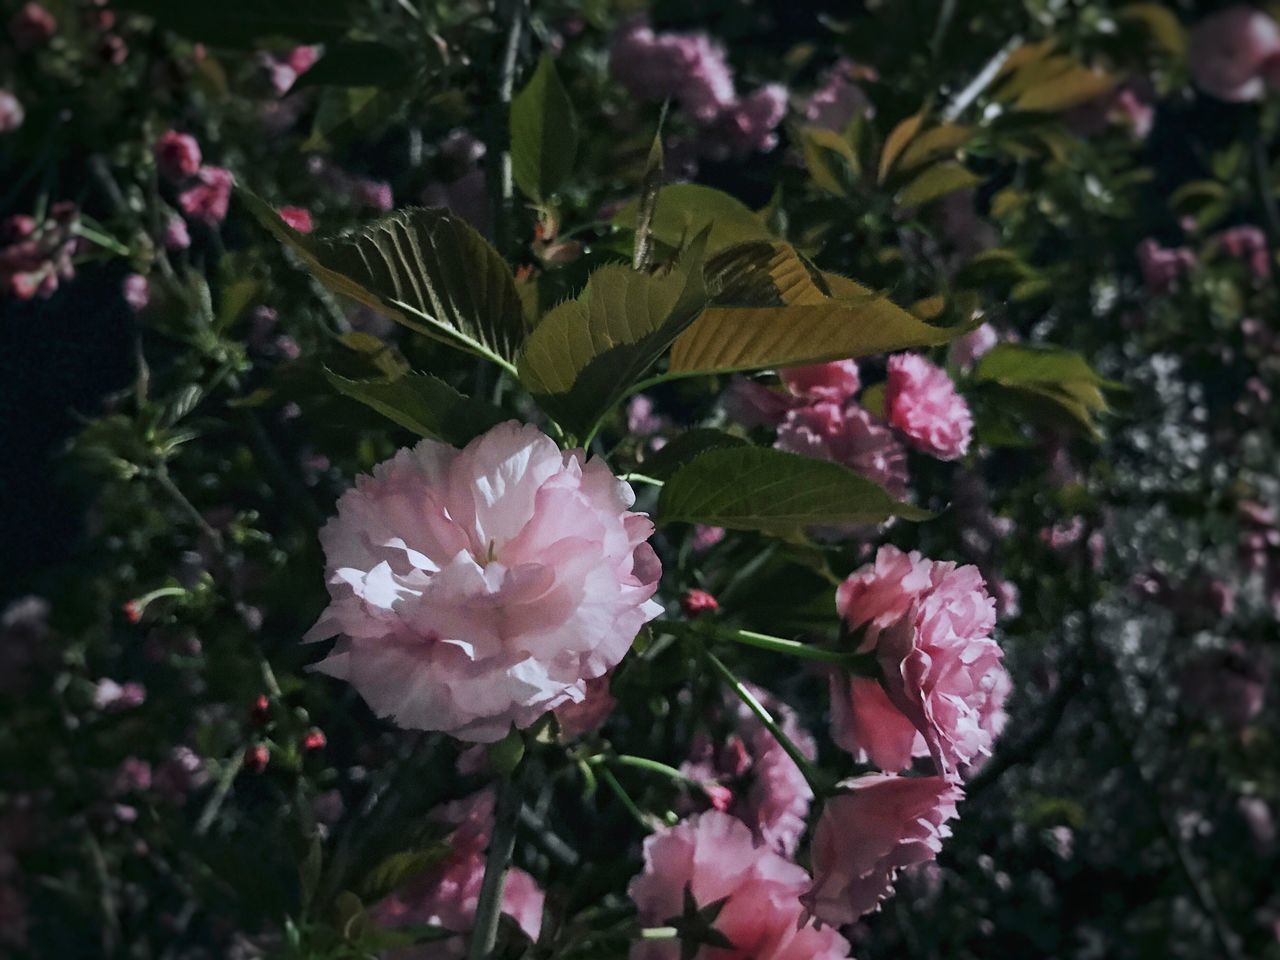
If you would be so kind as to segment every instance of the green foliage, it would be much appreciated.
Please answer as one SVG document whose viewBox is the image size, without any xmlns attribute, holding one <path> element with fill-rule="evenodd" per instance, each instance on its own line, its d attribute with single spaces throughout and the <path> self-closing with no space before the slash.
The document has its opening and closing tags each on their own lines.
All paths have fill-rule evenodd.
<svg viewBox="0 0 1280 960">
<path fill-rule="evenodd" d="M 227 46 L 253 46 L 264 38 L 283 37 L 306 42 L 323 42 L 337 39 L 346 33 L 351 23 L 352 0 L 220 0 L 214 3 L 193 3 L 170 0 L 120 0 L 117 6 L 146 14 L 162 26 L 196 40 Z"/>
<path fill-rule="evenodd" d="M 710 450 L 714 449 L 750 446 L 749 441 L 735 435 L 708 428 L 695 428 L 681 433 L 654 453 L 646 457 L 644 464 L 644 474 L 664 482 L 689 461 Z"/>
<path fill-rule="evenodd" d="M 515 97 L 511 105 L 510 126 L 512 170 L 516 183 L 526 195 L 538 202 L 544 202 L 555 192 L 572 170 L 578 150 L 578 122 L 575 110 L 551 57 L 544 53 L 528 83 Z"/>
<path fill-rule="evenodd" d="M 1095 415 L 1109 409 L 1103 390 L 1119 386 L 1100 377 L 1077 352 L 1067 350 L 1012 344 L 999 344 L 979 361 L 973 373 L 974 380 L 980 384 L 993 385 L 1007 395 L 1012 408 L 1028 415 L 1046 414 L 1060 418 L 1064 415 L 1090 432 L 1096 432 Z"/>
<path fill-rule="evenodd" d="M 702 262 L 706 233 L 699 236 L 676 264 L 655 274 L 645 274 L 621 265 L 608 265 L 594 272 L 580 296 L 557 307 L 543 317 L 526 342 L 518 363 L 520 379 L 543 407 L 565 427 L 583 436 L 665 351 L 682 331 L 696 318 L 706 302 Z"/>
<path fill-rule="evenodd" d="M 656 517 L 660 523 L 698 523 L 740 530 L 757 530 L 791 536 L 808 526 L 834 526 L 877 523 L 895 516 L 911 521 L 929 518 L 929 512 L 896 500 L 883 488 L 843 466 L 769 448 L 733 447 L 706 450 L 678 468 L 662 488 Z"/>
<path fill-rule="evenodd" d="M 706 244 L 707 253 L 711 255 L 737 243 L 771 238 L 771 234 L 760 215 L 752 211 L 739 200 L 721 191 L 697 184 L 676 184 L 663 187 L 659 190 L 652 230 L 654 236 L 659 242 L 677 249 L 710 226 Z M 634 224 L 639 207 L 639 201 L 632 201 L 624 206 L 613 218 L 613 223 L 629 228 Z"/>
<path fill-rule="evenodd" d="M 284 223 L 268 205 L 245 190 L 239 195 L 262 224 L 300 256 L 307 268 L 328 288 L 387 315 L 414 330 L 439 341 L 510 367 L 525 332 L 524 316 L 509 267 L 491 245 L 464 221 L 440 210 L 406 209 L 362 227 L 352 233 L 326 238 L 300 234 Z"/>
<path fill-rule="evenodd" d="M 339 392 L 366 405 L 420 436 L 435 439 L 454 446 L 461 446 L 508 418 L 500 409 L 467 397 L 436 377 L 421 373 L 408 373 L 391 380 L 352 380 L 326 369 L 325 373 L 329 381 Z"/>
</svg>

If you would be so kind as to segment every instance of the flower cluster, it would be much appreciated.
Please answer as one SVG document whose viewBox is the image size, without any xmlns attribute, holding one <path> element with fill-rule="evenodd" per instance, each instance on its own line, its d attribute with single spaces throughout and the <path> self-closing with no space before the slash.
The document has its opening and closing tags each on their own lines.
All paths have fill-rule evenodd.
<svg viewBox="0 0 1280 960">
<path fill-rule="evenodd" d="M 60 283 L 71 280 L 75 274 L 73 259 L 81 244 L 76 232 L 80 213 L 74 204 L 65 201 L 54 204 L 43 222 L 39 223 L 29 216 L 15 215 L 0 224 L 0 284 L 0 292 L 24 300 L 50 297 L 58 288 Z"/>
</svg>

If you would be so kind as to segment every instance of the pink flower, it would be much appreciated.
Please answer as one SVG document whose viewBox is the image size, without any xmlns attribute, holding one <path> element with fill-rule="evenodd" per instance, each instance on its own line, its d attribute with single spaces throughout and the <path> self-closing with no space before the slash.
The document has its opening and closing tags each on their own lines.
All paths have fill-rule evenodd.
<svg viewBox="0 0 1280 960">
<path fill-rule="evenodd" d="M 618 704 L 610 692 L 608 674 L 587 681 L 585 685 L 585 698 L 579 702 L 565 702 L 553 711 L 559 724 L 561 736 L 565 741 L 577 739 L 600 729 Z"/>
<path fill-rule="evenodd" d="M 723 540 L 726 534 L 725 528 L 698 524 L 694 528 L 692 543 L 692 549 L 695 554 L 705 553 Z"/>
<path fill-rule="evenodd" d="M 1259 99 L 1264 91 L 1263 69 L 1268 60 L 1280 53 L 1280 30 L 1273 19 L 1261 11 L 1239 3 L 1210 15 L 1198 22 L 1189 34 L 1188 61 L 1195 84 L 1203 91 L 1221 100 L 1236 102 Z"/>
<path fill-rule="evenodd" d="M 645 394 L 641 393 L 630 398 L 626 407 L 626 417 L 628 432 L 638 437 L 648 437 L 660 431 L 665 425 L 664 418 L 656 412 L 652 398 Z"/>
<path fill-rule="evenodd" d="M 988 322 L 954 340 L 949 349 L 949 361 L 961 370 L 968 370 L 982 357 L 997 345 L 999 337 L 995 329 Z"/>
<path fill-rule="evenodd" d="M 735 100 L 733 76 L 723 49 L 703 33 L 655 33 L 647 24 L 635 19 L 622 28 L 612 40 L 609 53 L 609 67 L 613 78 L 638 100 L 655 103 L 674 98 L 697 122 L 708 123 Z"/>
<path fill-rule="evenodd" d="M 1148 238 L 1138 246 L 1137 255 L 1144 282 L 1149 292 L 1155 295 L 1163 295 L 1172 290 L 1177 280 L 1196 266 L 1196 256 L 1186 247 L 1172 248 L 1165 248 L 1152 238 Z"/>
<path fill-rule="evenodd" d="M 801 921 L 802 909 L 799 898 L 810 882 L 804 869 L 756 843 L 747 827 L 734 818 L 713 809 L 650 836 L 644 841 L 644 871 L 627 888 L 644 926 L 665 926 L 684 916 L 686 890 L 701 911 L 720 900 L 725 901 L 710 926 L 732 944 L 732 948 L 701 947 L 693 956 L 698 960 L 841 960 L 849 955 L 849 944 L 831 927 L 820 929 Z M 630 960 L 677 960 L 682 954 L 678 940 L 639 942 L 631 949 Z"/>
<path fill-rule="evenodd" d="M 840 463 L 880 485 L 898 498 L 906 496 L 908 479 L 905 450 L 889 429 L 876 421 L 866 410 L 853 403 L 842 405 L 831 402 L 821 402 L 791 410 L 779 429 L 775 446 L 782 450 Z"/>
<path fill-rule="evenodd" d="M 157 140 L 154 150 L 154 155 L 160 175 L 172 180 L 180 180 L 194 175 L 199 171 L 202 161 L 201 149 L 195 138 L 190 135 L 173 130 L 168 130 Z"/>
<path fill-rule="evenodd" d="M 484 871 L 484 853 L 490 842 L 494 823 L 494 795 L 487 789 L 462 800 L 435 808 L 427 819 L 451 830 L 445 841 L 449 849 L 445 859 L 409 881 L 403 888 L 375 904 L 368 913 L 378 926 L 432 925 L 465 934 L 473 928 Z M 524 871 L 514 867 L 508 872 L 502 898 L 502 912 L 513 919 L 530 940 L 536 940 L 541 930 L 544 895 L 534 879 Z M 462 939 L 457 937 L 395 952 L 396 960 L 461 960 L 466 954 Z"/>
<path fill-rule="evenodd" d="M 37 2 L 27 2 L 10 19 L 9 26 L 10 36 L 18 50 L 28 51 L 46 43 L 56 34 L 58 24 L 56 18 L 46 9 Z"/>
<path fill-rule="evenodd" d="M 307 72 L 318 60 L 320 56 L 320 48 L 315 45 L 302 45 L 292 48 L 285 60 L 296 76 L 300 76 Z"/>
<path fill-rule="evenodd" d="M 1241 730 L 1259 715 L 1265 703 L 1268 672 L 1264 660 L 1241 644 L 1237 643 L 1223 649 L 1199 652 L 1190 658 L 1179 677 L 1180 693 L 1189 710 L 1196 715 L 1217 717 L 1228 729 Z"/>
<path fill-rule="evenodd" d="M 735 378 L 722 396 L 721 403 L 728 418 L 747 427 L 778 426 L 790 410 L 800 405 L 796 398 L 743 378 Z"/>
<path fill-rule="evenodd" d="M 25 114 L 22 104 L 12 93 L 6 90 L 0 89 L 0 134 L 12 132 L 20 128 L 24 122 Z"/>
<path fill-rule="evenodd" d="M 728 731 L 718 730 L 714 736 L 702 732 L 693 738 L 689 758 L 680 769 L 690 777 L 711 784 L 729 784 L 733 788 L 711 799 L 716 808 L 728 812 L 748 825 L 757 841 L 787 856 L 793 855 L 804 832 L 813 794 L 801 770 L 755 715 L 736 697 L 726 702 L 721 717 L 728 720 Z M 817 758 L 816 744 L 790 707 L 767 692 L 753 687 L 752 692 L 774 717 L 785 734 L 810 761 Z"/>
<path fill-rule="evenodd" d="M 150 301 L 150 292 L 149 283 L 146 277 L 136 272 L 126 275 L 122 283 L 122 295 L 129 307 L 135 312 L 140 312 L 147 308 Z"/>
<path fill-rule="evenodd" d="M 803 116 L 808 124 L 841 133 L 848 127 L 855 117 L 867 116 L 871 113 L 870 104 L 864 90 L 850 79 L 856 68 L 851 61 L 839 61 L 829 73 L 823 86 L 815 90 L 804 107 Z"/>
<path fill-rule="evenodd" d="M 96 709 L 110 712 L 121 711 L 138 707 L 146 701 L 146 690 L 140 683 L 128 682 L 121 684 L 110 678 L 104 678 L 96 684 L 93 694 L 93 704 Z"/>
<path fill-rule="evenodd" d="M 283 221 L 298 232 L 306 234 L 312 232 L 313 226 L 310 211 L 305 208 L 288 206 L 279 208 L 277 212 Z"/>
<path fill-rule="evenodd" d="M 779 371 L 780 379 L 793 395 L 808 401 L 830 401 L 841 403 L 853 397 L 862 388 L 857 363 L 852 360 L 841 360 L 828 363 L 786 368 Z"/>
<path fill-rule="evenodd" d="M 427 439 L 380 465 L 338 501 L 338 515 L 320 531 L 330 574 L 331 603 L 306 639 L 341 638 L 317 669 L 352 683 L 377 713 L 406 728 L 436 730 L 477 742 L 496 742 L 514 725 L 526 728 L 548 710 L 586 698 L 586 684 L 620 662 L 641 626 L 663 610 L 652 598 L 662 569 L 647 541 L 654 527 L 644 515 L 629 512 L 635 494 L 599 460 L 588 460 L 581 450 L 563 452 L 535 427 L 507 421 L 458 450 Z"/>
<path fill-rule="evenodd" d="M 172 251 L 184 250 L 190 247 L 191 239 L 186 223 L 181 217 L 174 215 L 169 217 L 165 224 L 162 240 L 165 249 Z"/>
<path fill-rule="evenodd" d="M 1220 250 L 1228 256 L 1246 263 L 1255 279 L 1262 281 L 1268 279 L 1271 273 L 1271 256 L 1265 235 L 1258 227 L 1246 224 L 1229 228 L 1219 233 L 1213 238 Z"/>
<path fill-rule="evenodd" d="M 875 909 L 890 894 L 899 869 L 934 860 L 950 830 L 946 822 L 956 816 L 956 805 L 964 798 L 961 788 L 939 776 L 919 778 L 879 774 L 860 777 L 840 784 L 845 790 L 827 801 L 815 830 L 811 849 L 814 883 L 803 899 L 806 908 L 820 921 L 840 927 Z"/>
<path fill-rule="evenodd" d="M 945 372 L 918 354 L 904 353 L 889 357 L 885 394 L 885 404 L 890 424 L 902 431 L 913 445 L 941 460 L 954 460 L 966 455 L 970 444 L 973 420 L 969 407 Z"/>
<path fill-rule="evenodd" d="M 389 183 L 369 178 L 357 177 L 350 180 L 348 184 L 352 202 L 358 206 L 367 207 L 382 212 L 389 212 L 394 206 L 392 189 Z"/>
<path fill-rule="evenodd" d="M 717 159 L 746 156 L 756 152 L 766 152 L 775 148 L 779 140 L 775 131 L 786 115 L 788 103 L 787 89 L 779 84 L 768 84 L 731 103 L 714 116 L 700 137 L 702 148 L 705 154 Z"/>
<path fill-rule="evenodd" d="M 952 779 L 961 767 L 985 757 L 1004 723 L 1003 705 L 1009 686 L 998 646 L 991 637 L 995 621 L 995 606 L 976 567 L 928 560 L 917 553 L 904 554 L 893 546 L 882 546 L 873 564 L 851 575 L 837 590 L 837 609 L 852 630 L 863 631 L 859 651 L 874 652 L 882 672 L 882 681 L 838 671 L 831 671 L 832 737 L 839 746 L 889 772 L 906 769 L 914 756 L 932 756 L 941 773 Z"/>
<path fill-rule="evenodd" d="M 230 171 L 219 167 L 205 166 L 196 173 L 197 183 L 179 195 L 178 199 L 180 207 L 187 216 L 193 219 L 200 220 L 212 226 L 218 225 L 226 218 L 234 179 Z"/>
</svg>

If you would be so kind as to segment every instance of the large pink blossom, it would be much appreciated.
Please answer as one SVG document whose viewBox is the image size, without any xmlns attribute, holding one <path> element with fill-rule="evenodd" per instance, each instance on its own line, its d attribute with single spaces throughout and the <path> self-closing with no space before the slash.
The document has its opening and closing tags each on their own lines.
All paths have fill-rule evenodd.
<svg viewBox="0 0 1280 960">
<path fill-rule="evenodd" d="M 382 464 L 339 499 L 337 516 L 320 531 L 330 574 L 331 603 L 307 637 L 313 640 L 339 635 L 338 644 L 317 669 L 352 683 L 377 713 L 406 728 L 436 730 L 478 742 L 496 742 L 514 725 L 526 728 L 548 710 L 586 698 L 586 684 L 620 662 L 641 626 L 662 611 L 652 599 L 661 570 L 657 556 L 647 542 L 654 528 L 645 515 L 629 512 L 635 494 L 599 460 L 588 461 L 581 450 L 564 452 L 535 427 L 507 421 L 460 450 L 427 439 Z"/>
<path fill-rule="evenodd" d="M 890 430 L 855 403 L 841 404 L 829 402 L 821 402 L 791 410 L 779 428 L 775 447 L 791 452 L 840 463 L 880 485 L 899 498 L 906 495 L 908 478 L 905 450 Z"/>
<path fill-rule="evenodd" d="M 786 368 L 779 371 L 779 377 L 790 392 L 796 396 L 809 401 L 827 401 L 842 402 L 851 398 L 861 389 L 860 373 L 854 360 L 840 360 L 832 362 Z"/>
<path fill-rule="evenodd" d="M 492 791 L 484 790 L 462 800 L 436 808 L 427 816 L 430 821 L 449 831 L 444 841 L 449 851 L 443 860 L 411 879 L 405 886 L 374 905 L 369 911 L 371 919 L 380 926 L 433 925 L 464 934 L 472 931 L 485 867 L 485 853 L 493 832 L 495 803 Z M 508 872 L 502 898 L 502 912 L 513 919 L 530 940 L 536 940 L 541 930 L 544 894 L 530 874 L 513 867 Z M 464 937 L 456 937 L 394 951 L 390 956 L 397 960 L 459 960 L 466 955 Z"/>
<path fill-rule="evenodd" d="M 612 40 L 609 53 L 609 65 L 612 76 L 634 97 L 642 101 L 660 102 L 669 98 L 677 100 L 685 110 L 701 123 L 710 122 L 735 101 L 734 80 L 724 50 L 704 33 L 655 33 L 644 21 L 634 20 L 624 26 Z"/>
<path fill-rule="evenodd" d="M 230 171 L 221 167 L 205 166 L 196 173 L 196 182 L 179 195 L 178 202 L 183 212 L 190 218 L 202 221 L 212 226 L 218 225 L 226 218 L 234 179 Z"/>
<path fill-rule="evenodd" d="M 1251 6 L 1237 4 L 1210 15 L 1198 22 L 1190 33 L 1187 55 L 1194 83 L 1203 91 L 1221 100 L 1232 102 L 1255 100 L 1261 97 L 1265 89 L 1264 70 L 1270 70 L 1269 61 L 1280 55 L 1280 28 L 1269 15 Z"/>
<path fill-rule="evenodd" d="M 942 460 L 955 460 L 965 455 L 969 447 L 974 420 L 966 402 L 945 372 L 918 354 L 902 353 L 889 358 L 885 395 L 886 410 L 889 422 L 903 433 L 915 447 Z"/>
<path fill-rule="evenodd" d="M 880 680 L 834 670 L 831 675 L 832 731 L 836 744 L 890 772 L 906 769 L 914 756 L 932 756 L 942 773 L 950 777 L 989 754 L 991 745 L 1005 723 L 1003 704 L 1009 689 L 999 647 L 991 637 L 995 621 L 995 606 L 976 567 L 934 561 L 884 545 L 871 565 L 852 574 L 837 590 L 837 609 L 852 630 L 863 631 L 859 651 L 874 652 L 883 675 Z"/>
<path fill-rule="evenodd" d="M 786 116 L 788 105 L 788 91 L 781 84 L 767 84 L 725 106 L 708 125 L 700 137 L 702 152 L 715 159 L 727 159 L 772 150 L 778 143 L 777 128 Z"/>
<path fill-rule="evenodd" d="M 758 841 L 788 857 L 793 854 L 804 831 L 813 793 L 799 767 L 753 713 L 735 696 L 723 712 L 730 725 L 726 735 L 714 737 L 702 732 L 693 737 L 689 758 L 680 769 L 694 779 L 718 784 L 726 789 L 724 810 L 746 823 Z M 784 733 L 808 759 L 816 759 L 816 743 L 791 708 L 763 690 L 753 689 L 753 694 L 766 706 Z"/>
<path fill-rule="evenodd" d="M 683 916 L 687 889 L 700 910 L 724 899 L 712 927 L 732 943 L 732 949 L 704 945 L 693 955 L 698 960 L 842 960 L 849 954 L 849 944 L 834 930 L 801 923 L 802 907 L 799 899 L 811 882 L 804 869 L 755 842 L 749 829 L 738 820 L 718 811 L 708 811 L 657 833 L 644 840 L 644 870 L 628 887 L 643 926 L 665 926 Z M 677 960 L 681 955 L 681 944 L 675 940 L 639 942 L 631 950 L 631 960 Z"/>
<path fill-rule="evenodd" d="M 814 883 L 803 899 L 807 909 L 820 921 L 838 926 L 848 924 L 876 908 L 890 893 L 900 868 L 934 860 L 950 830 L 946 822 L 956 816 L 956 804 L 964 797 L 961 788 L 941 777 L 906 777 L 880 774 L 860 777 L 840 784 L 843 790 L 827 802 L 815 828 L 811 850 Z"/>
</svg>

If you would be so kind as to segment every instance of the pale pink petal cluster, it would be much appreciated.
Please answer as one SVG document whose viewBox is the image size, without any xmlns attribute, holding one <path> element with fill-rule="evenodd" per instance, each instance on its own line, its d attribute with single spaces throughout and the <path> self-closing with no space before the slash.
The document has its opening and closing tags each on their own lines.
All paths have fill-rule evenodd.
<svg viewBox="0 0 1280 960">
<path fill-rule="evenodd" d="M 652 599 L 661 570 L 658 558 L 647 542 L 654 527 L 647 517 L 630 511 L 635 494 L 599 460 L 587 460 L 582 450 L 564 451 L 535 427 L 507 421 L 459 450 L 427 439 L 380 465 L 339 500 L 337 515 L 320 531 L 329 573 L 330 604 L 308 636 L 312 641 L 338 635 L 338 644 L 317 669 L 352 683 L 376 713 L 406 728 L 441 731 L 476 742 L 496 742 L 514 726 L 525 729 L 547 711 L 586 698 L 586 684 L 620 662 L 641 626 L 662 611 Z"/>
<path fill-rule="evenodd" d="M 1190 33 L 1187 56 L 1193 80 L 1200 89 L 1218 99 L 1230 102 L 1239 102 L 1259 99 L 1265 91 L 1267 78 L 1275 71 L 1280 54 L 1280 27 L 1272 17 L 1252 6 L 1237 4 L 1216 12 L 1199 21 Z"/>
<path fill-rule="evenodd" d="M 736 696 L 722 713 L 731 725 L 728 733 L 714 738 L 702 732 L 693 738 L 689 758 L 680 769 L 691 778 L 717 784 L 726 788 L 717 807 L 742 820 L 752 831 L 757 841 L 787 856 L 793 855 L 804 832 L 813 792 L 799 767 L 777 740 Z M 752 692 L 778 723 L 784 734 L 810 760 L 817 758 L 816 744 L 790 707 L 767 692 L 753 687 Z"/>
<path fill-rule="evenodd" d="M 819 402 L 789 411 L 779 429 L 775 446 L 783 450 L 842 464 L 882 486 L 896 497 L 901 498 L 907 494 L 908 475 L 906 451 L 891 431 L 856 403 Z"/>
<path fill-rule="evenodd" d="M 434 809 L 427 818 L 450 831 L 444 841 L 449 851 L 443 860 L 410 880 L 404 887 L 375 904 L 368 913 L 378 926 L 391 928 L 410 925 L 433 925 L 465 935 L 473 928 L 485 866 L 485 854 L 494 828 L 494 794 L 487 789 L 462 800 Z M 512 918 L 530 940 L 536 940 L 541 930 L 544 895 L 534 879 L 524 871 L 514 867 L 508 871 L 502 897 L 502 913 Z M 398 950 L 391 955 L 397 960 L 460 960 L 467 954 L 464 938 L 456 937 Z"/>
<path fill-rule="evenodd" d="M 194 176 L 194 183 L 182 192 L 178 198 L 179 206 L 187 217 L 215 226 L 221 223 L 227 216 L 234 177 L 228 169 L 214 166 L 206 166 L 199 169 Z"/>
<path fill-rule="evenodd" d="M 787 368 L 778 371 L 781 381 L 793 395 L 808 401 L 825 401 L 842 402 L 851 398 L 861 389 L 861 380 L 857 363 L 852 360 L 840 360 L 832 362 Z"/>
<path fill-rule="evenodd" d="M 993 349 L 999 341 L 999 335 L 991 324 L 985 323 L 953 341 L 948 354 L 950 362 L 962 370 L 968 370 L 980 359 Z"/>
<path fill-rule="evenodd" d="M 841 672 L 831 673 L 832 735 L 838 745 L 890 772 L 908 768 L 914 756 L 931 756 L 942 774 L 954 779 L 962 768 L 987 756 L 1004 723 L 1004 702 L 1010 688 L 999 645 L 991 638 L 997 611 L 977 568 L 930 560 L 886 545 L 879 550 L 873 564 L 851 575 L 837 590 L 837 609 L 853 631 L 861 631 L 860 651 L 874 653 L 883 676 L 879 679 Z"/>
<path fill-rule="evenodd" d="M 899 869 L 934 860 L 950 830 L 946 822 L 956 816 L 956 805 L 964 797 L 960 787 L 942 777 L 908 777 L 880 774 L 864 776 L 842 783 L 842 790 L 827 802 L 815 828 L 811 853 L 814 882 L 803 898 L 807 910 L 821 922 L 838 926 L 848 924 L 876 908 L 890 892 Z"/>
<path fill-rule="evenodd" d="M 902 432 L 915 447 L 941 460 L 956 460 L 968 453 L 973 426 L 973 418 L 967 404 L 946 372 L 916 353 L 901 353 L 889 358 L 885 392 L 886 413 L 890 424 Z"/>
<path fill-rule="evenodd" d="M 700 909 L 725 899 L 712 927 L 732 943 L 731 949 L 702 946 L 694 955 L 699 960 L 845 960 L 850 946 L 832 927 L 820 928 L 803 921 L 800 898 L 811 884 L 806 870 L 756 842 L 748 828 L 738 819 L 717 811 L 708 811 L 648 837 L 644 844 L 644 871 L 631 882 L 628 891 L 638 910 L 640 924 L 648 927 L 663 926 L 683 914 L 685 892 L 687 888 Z M 638 942 L 631 950 L 631 960 L 677 960 L 681 955 L 681 944 L 675 940 Z"/>
<path fill-rule="evenodd" d="M 600 729 L 617 706 L 617 702 L 610 692 L 609 676 L 605 675 L 585 682 L 585 698 L 579 702 L 568 701 L 556 708 L 554 714 L 559 725 L 561 737 L 565 740 L 577 739 Z"/>
</svg>

